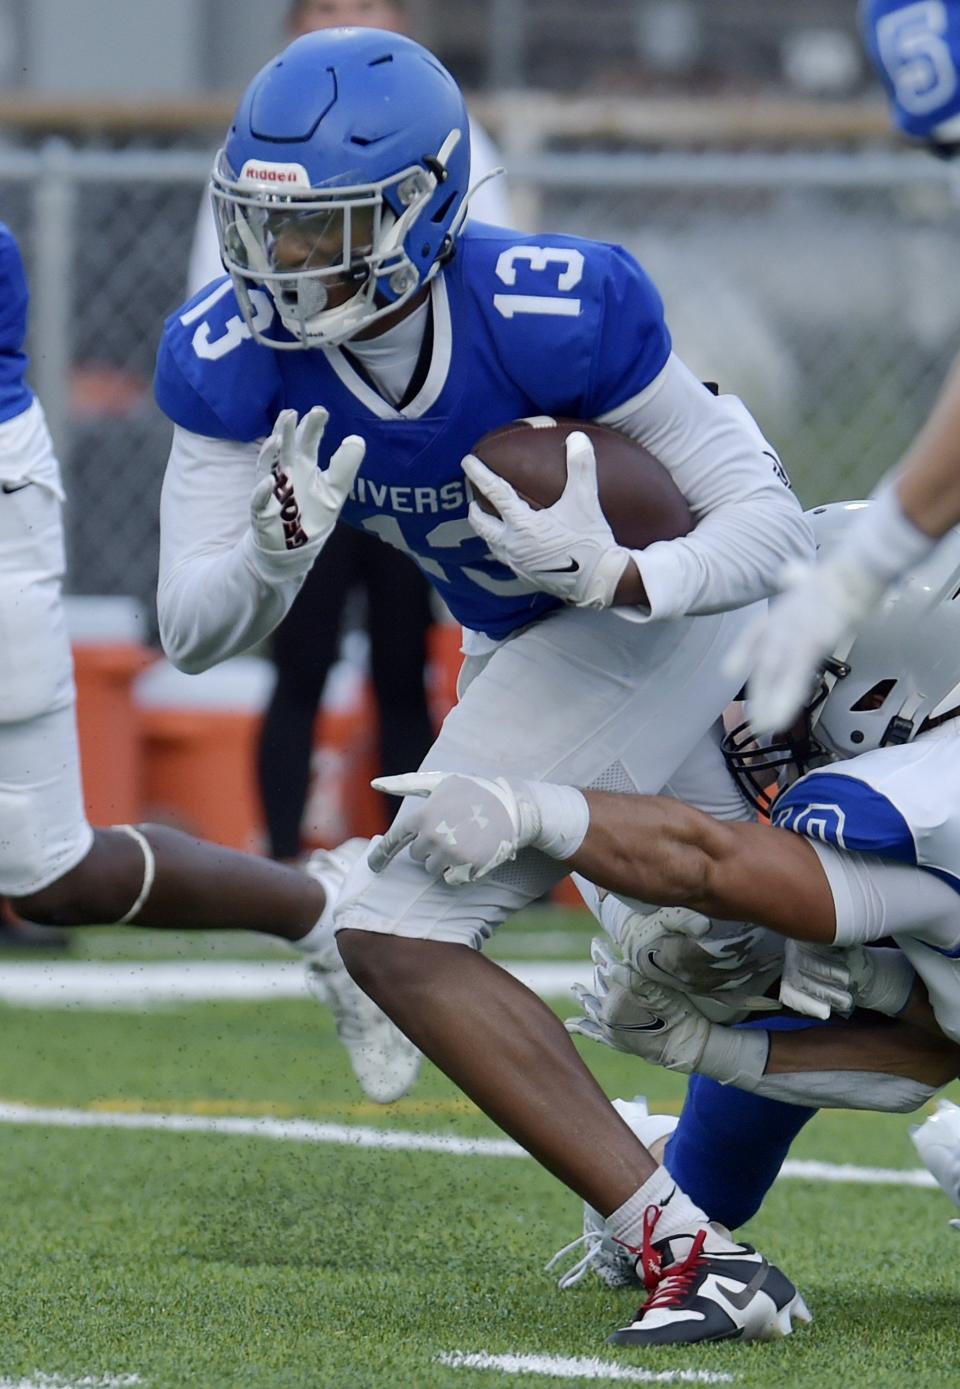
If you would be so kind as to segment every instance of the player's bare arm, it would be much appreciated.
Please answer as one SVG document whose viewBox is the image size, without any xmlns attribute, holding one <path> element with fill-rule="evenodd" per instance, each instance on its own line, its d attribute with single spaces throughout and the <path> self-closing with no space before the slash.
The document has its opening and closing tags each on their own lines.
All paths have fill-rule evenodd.
<svg viewBox="0 0 960 1389">
<path fill-rule="evenodd" d="M 835 910 L 830 886 L 813 846 L 800 835 L 751 822 L 723 822 L 671 798 L 634 796 L 585 791 L 590 821 L 583 842 L 569 859 L 571 867 L 604 887 L 652 902 L 690 906 L 712 918 L 756 921 L 794 939 L 832 943 L 835 935 Z"/>
<path fill-rule="evenodd" d="M 834 905 L 829 885 L 813 847 L 799 835 L 748 822 L 723 822 L 669 797 L 614 794 L 563 787 L 435 773 L 414 773 L 377 779 L 375 785 L 394 794 L 430 798 L 398 819 L 370 854 L 370 864 L 378 872 L 406 845 L 428 870 L 452 882 L 474 882 L 528 846 L 543 849 L 602 887 L 663 905 L 684 905 L 720 919 L 757 921 L 796 939 L 832 943 L 835 931 Z"/>
<path fill-rule="evenodd" d="M 905 457 L 896 477 L 895 490 L 905 516 L 922 532 L 932 538 L 942 537 L 951 527 L 960 524 L 960 358 L 955 363 L 929 418 Z"/>
</svg>

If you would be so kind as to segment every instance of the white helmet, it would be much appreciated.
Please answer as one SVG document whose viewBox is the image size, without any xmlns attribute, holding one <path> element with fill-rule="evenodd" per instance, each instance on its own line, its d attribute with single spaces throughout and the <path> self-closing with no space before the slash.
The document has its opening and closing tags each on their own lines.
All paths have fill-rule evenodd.
<svg viewBox="0 0 960 1389">
<path fill-rule="evenodd" d="M 876 748 L 911 741 L 927 722 L 960 705 L 960 528 L 953 529 L 940 542 L 932 554 L 889 590 L 880 604 L 853 635 L 827 659 L 812 697 L 791 731 L 772 739 L 756 741 L 748 724 L 741 724 L 724 739 L 724 753 L 729 767 L 753 804 L 767 810 L 772 796 L 791 777 L 829 761 L 849 758 Z M 829 503 L 808 511 L 818 554 L 843 543 L 843 536 L 858 513 L 871 504 L 867 501 Z"/>
<path fill-rule="evenodd" d="M 835 651 L 823 675 L 827 693 L 811 711 L 811 729 L 822 748 L 842 759 L 882 746 L 912 741 L 925 721 L 951 709 L 960 693 L 960 532 L 959 527 L 947 533 L 932 553 L 892 588 L 846 646 Z M 839 543 L 855 515 L 870 503 L 848 502 L 820 506 L 807 513 L 813 529 L 818 552 Z"/>
</svg>

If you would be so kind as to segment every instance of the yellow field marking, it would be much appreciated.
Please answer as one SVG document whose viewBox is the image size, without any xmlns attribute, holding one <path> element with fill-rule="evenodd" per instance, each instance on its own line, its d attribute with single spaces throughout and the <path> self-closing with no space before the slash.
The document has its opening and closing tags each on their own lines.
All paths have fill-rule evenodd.
<svg viewBox="0 0 960 1389">
<path fill-rule="evenodd" d="M 156 1099 L 131 1096 L 95 1098 L 78 1107 L 99 1113 L 136 1114 L 175 1114 L 207 1116 L 302 1118 L 333 1116 L 350 1118 L 440 1116 L 480 1116 L 482 1112 L 466 1097 L 427 1100 L 403 1099 L 384 1105 L 369 1100 L 293 1102 L 278 1100 L 251 1100 L 236 1098 Z M 683 1100 L 654 1100 L 650 1106 L 653 1113 L 679 1115 Z M 859 1120 L 871 1117 L 872 1111 L 854 1110 L 828 1110 L 829 1115 Z M 0 1103 L 42 1107 L 50 1102 L 0 1096 Z M 916 1111 L 917 1115 L 936 1113 L 938 1101 L 936 1097 Z"/>
<path fill-rule="evenodd" d="M 239 1117 L 289 1117 L 306 1118 L 330 1115 L 357 1117 L 393 1115 L 400 1117 L 424 1115 L 477 1115 L 481 1112 L 466 1098 L 427 1100 L 402 1099 L 385 1106 L 372 1101 L 319 1101 L 306 1104 L 269 1100 L 253 1101 L 233 1098 L 180 1100 L 168 1099 L 152 1100 L 136 1097 L 115 1097 L 92 1100 L 86 1107 L 92 1111 L 108 1113 L 176 1113 L 202 1115 L 231 1115 Z"/>
</svg>

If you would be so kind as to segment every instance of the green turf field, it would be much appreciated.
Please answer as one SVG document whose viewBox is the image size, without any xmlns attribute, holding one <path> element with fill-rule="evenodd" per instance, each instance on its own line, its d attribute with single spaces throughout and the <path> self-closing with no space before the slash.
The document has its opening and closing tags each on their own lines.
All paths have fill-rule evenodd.
<svg viewBox="0 0 960 1389">
<path fill-rule="evenodd" d="M 782 1343 L 637 1354 L 605 1346 L 604 1335 L 632 1310 L 633 1294 L 606 1292 L 592 1279 L 562 1294 L 542 1265 L 580 1230 L 577 1202 L 526 1158 L 348 1146 L 345 1138 L 363 1128 L 374 1145 L 384 1133 L 497 1138 L 496 1130 L 429 1067 L 411 1097 L 385 1110 L 358 1096 L 324 1010 L 306 1001 L 193 1004 L 138 1013 L 2 1008 L 0 1102 L 26 1105 L 35 1123 L 2 1122 L 4 1199 L 0 1207 L 0 1387 L 197 1389 L 373 1389 L 483 1389 L 616 1383 L 645 1370 L 645 1382 L 731 1382 L 747 1387 L 957 1385 L 960 1242 L 946 1223 L 953 1209 L 939 1192 L 890 1186 L 782 1180 L 748 1233 L 799 1282 L 817 1321 Z M 802 1134 L 794 1156 L 877 1167 L 916 1168 L 904 1118 L 823 1115 Z M 676 1110 L 683 1080 L 584 1044 L 610 1095 L 645 1094 Z M 135 1127 L 182 1114 L 201 1126 L 227 1118 L 273 1121 L 275 1134 L 188 1131 Z M 587 938 L 582 922 L 544 915 L 517 932 L 522 950 L 535 955 L 538 933 Z M 145 938 L 135 933 L 88 933 L 75 953 L 138 955 Z M 460 1367 L 456 1356 L 518 1357 L 507 1369 Z M 56 1127 L 51 1108 L 73 1124 L 99 1118 L 106 1127 Z M 312 1120 L 296 1139 L 281 1121 Z M 575 1359 L 603 1361 L 588 1378 Z M 553 1372 L 525 1374 L 531 1363 Z"/>
</svg>

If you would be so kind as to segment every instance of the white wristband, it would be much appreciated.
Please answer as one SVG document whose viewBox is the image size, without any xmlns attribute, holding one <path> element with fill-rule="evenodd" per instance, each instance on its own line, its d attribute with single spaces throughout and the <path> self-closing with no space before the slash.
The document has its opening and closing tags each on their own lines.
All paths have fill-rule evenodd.
<svg viewBox="0 0 960 1389">
<path fill-rule="evenodd" d="M 873 496 L 870 506 L 849 531 L 845 548 L 848 562 L 861 566 L 886 584 L 898 578 L 923 560 L 938 542 L 918 528 L 904 513 L 894 485 L 886 482 Z"/>
<path fill-rule="evenodd" d="M 589 807 L 581 791 L 574 787 L 547 783 L 529 782 L 524 790 L 539 817 L 540 827 L 531 845 L 557 860 L 568 860 L 580 847 L 586 835 L 590 821 Z"/>
<path fill-rule="evenodd" d="M 714 1024 L 710 1029 L 701 1055 L 695 1068 L 698 1073 L 708 1076 L 724 1084 L 731 1084 L 752 1091 L 763 1079 L 769 1053 L 770 1033 L 760 1029 L 738 1029 Z"/>
</svg>

